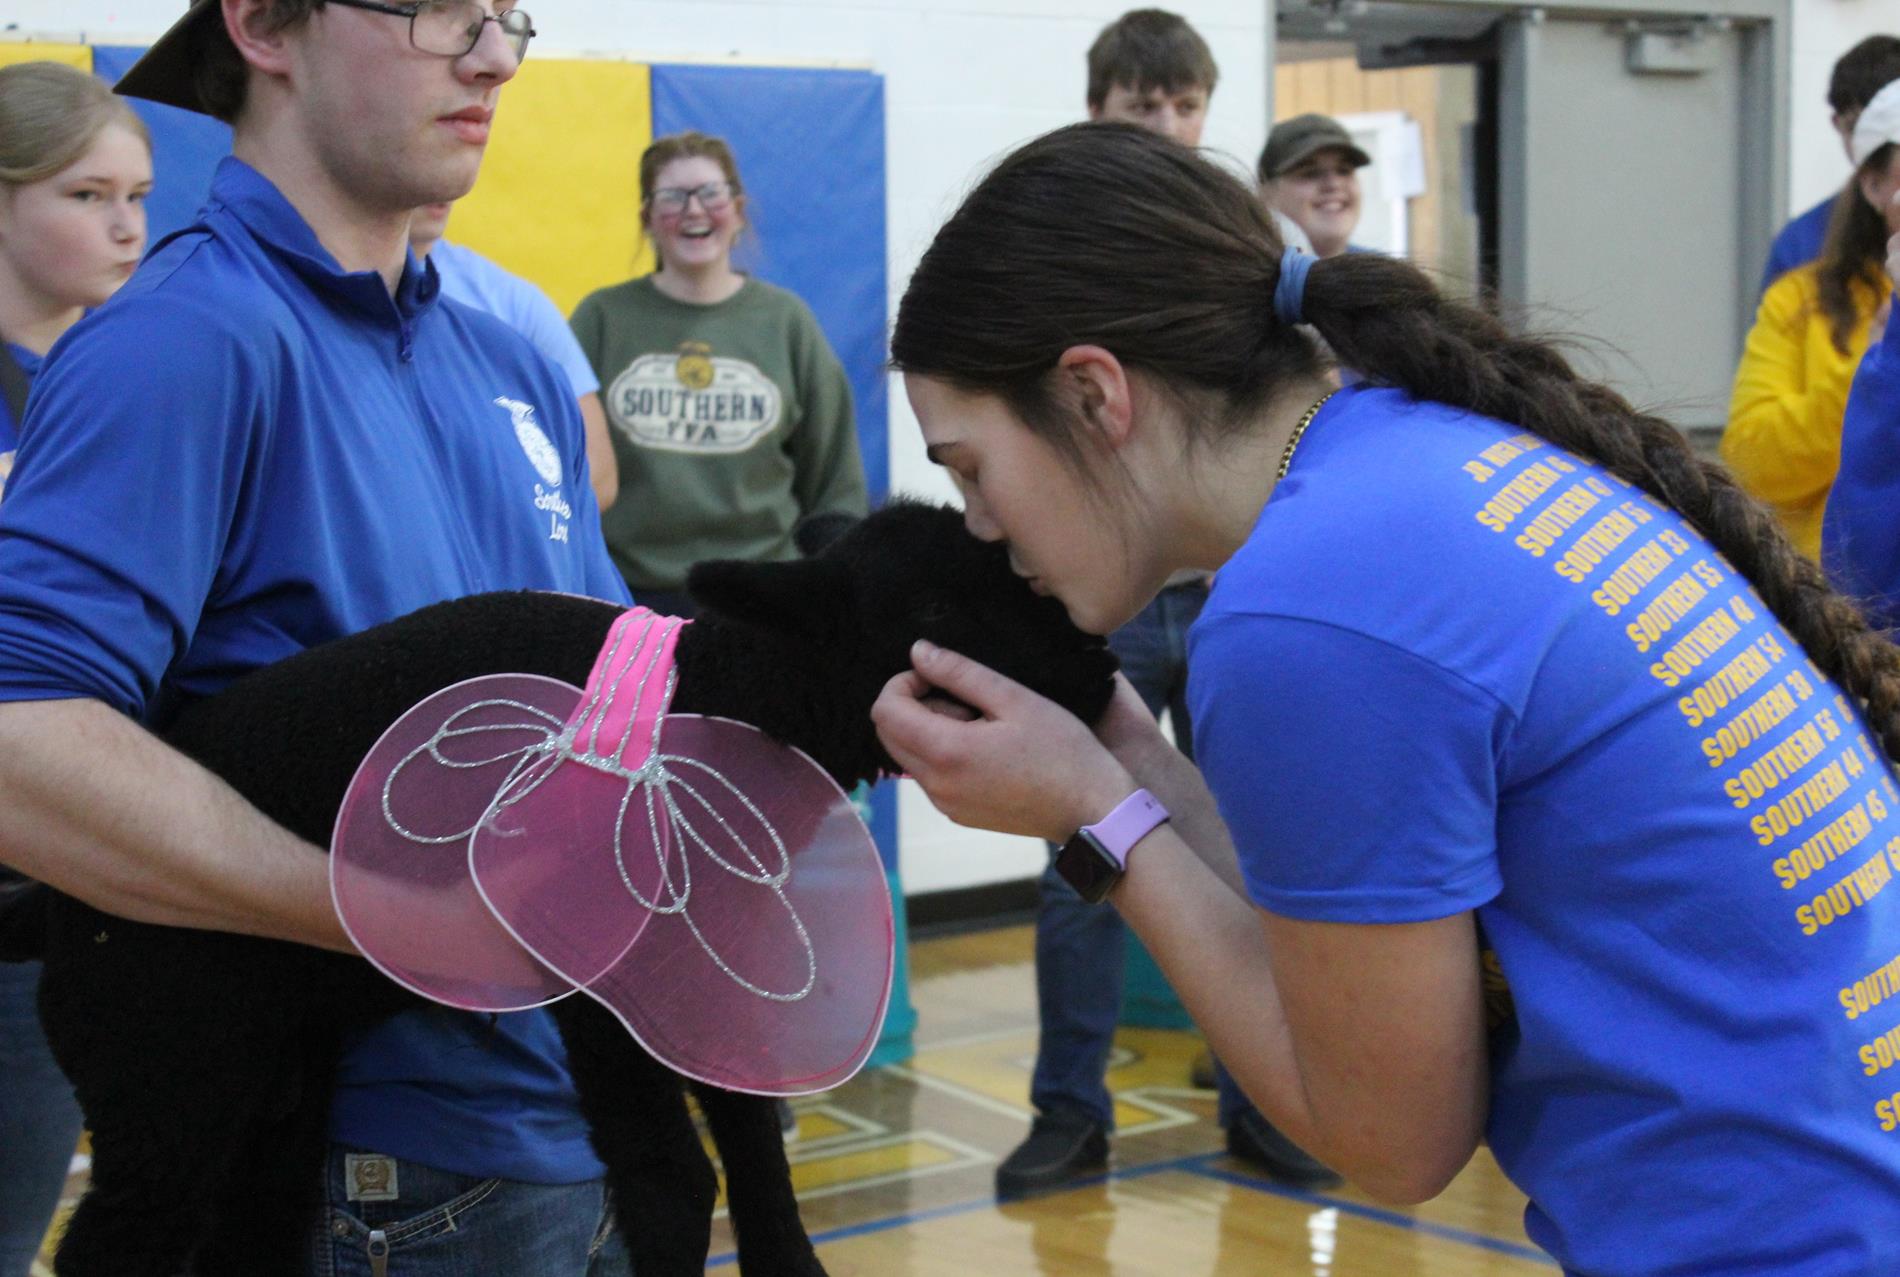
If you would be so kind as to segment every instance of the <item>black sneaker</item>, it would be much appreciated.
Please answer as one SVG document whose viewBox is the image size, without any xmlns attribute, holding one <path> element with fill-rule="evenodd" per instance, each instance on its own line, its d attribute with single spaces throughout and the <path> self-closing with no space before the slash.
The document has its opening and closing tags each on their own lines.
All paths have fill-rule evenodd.
<svg viewBox="0 0 1900 1277">
<path fill-rule="evenodd" d="M 1226 1145 L 1228 1154 L 1262 1170 L 1275 1181 L 1295 1187 L 1317 1189 L 1338 1187 L 1344 1179 L 1297 1146 L 1256 1111 L 1249 1109 L 1239 1115 L 1226 1129 Z"/>
<path fill-rule="evenodd" d="M 1037 1116 L 1026 1139 L 1000 1164 L 995 1175 L 996 1195 L 1003 1200 L 1048 1190 L 1103 1171 L 1107 1166 L 1108 1127 L 1087 1117 L 1064 1113 Z"/>
</svg>

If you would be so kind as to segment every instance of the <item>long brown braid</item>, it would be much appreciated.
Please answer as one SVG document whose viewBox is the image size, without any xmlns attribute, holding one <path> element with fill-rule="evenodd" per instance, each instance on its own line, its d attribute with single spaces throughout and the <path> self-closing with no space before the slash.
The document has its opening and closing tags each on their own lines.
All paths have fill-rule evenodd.
<svg viewBox="0 0 1900 1277">
<path fill-rule="evenodd" d="M 1900 760 L 1900 649 L 1869 627 L 1857 605 L 1830 586 L 1818 565 L 1798 552 L 1769 511 L 1745 493 L 1725 468 L 1697 456 L 1681 433 L 1662 418 L 1639 411 L 1617 392 L 1579 377 L 1561 352 L 1546 342 L 1514 335 L 1487 312 L 1443 298 L 1425 275 L 1400 260 L 1352 254 L 1317 263 L 1308 278 L 1305 313 L 1345 365 L 1418 398 L 1446 403 L 1523 426 L 1551 443 L 1599 464 L 1674 508 L 1711 542 L 1755 588 L 1769 608 L 1828 676 L 1862 703 L 1889 756 Z"/>
</svg>

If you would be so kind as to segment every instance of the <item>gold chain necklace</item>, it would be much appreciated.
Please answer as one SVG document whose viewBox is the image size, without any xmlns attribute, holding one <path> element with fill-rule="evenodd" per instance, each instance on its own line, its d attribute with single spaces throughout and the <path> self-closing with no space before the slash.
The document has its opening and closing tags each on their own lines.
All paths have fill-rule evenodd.
<svg viewBox="0 0 1900 1277">
<path fill-rule="evenodd" d="M 1290 436 L 1276 473 L 1276 482 L 1287 476 L 1296 449 L 1306 431 L 1318 413 L 1336 392 L 1336 388 L 1323 396 L 1308 409 L 1296 425 Z"/>
</svg>

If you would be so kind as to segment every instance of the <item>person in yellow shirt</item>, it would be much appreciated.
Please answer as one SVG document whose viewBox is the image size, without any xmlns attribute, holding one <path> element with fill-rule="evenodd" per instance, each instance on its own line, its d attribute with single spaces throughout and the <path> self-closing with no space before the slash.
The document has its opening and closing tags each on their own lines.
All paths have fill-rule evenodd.
<svg viewBox="0 0 1900 1277">
<path fill-rule="evenodd" d="M 1839 464 L 1842 422 L 1852 376 L 1868 346 L 1876 315 L 1883 315 L 1893 287 L 1882 270 L 1887 232 L 1883 211 L 1900 187 L 1900 79 L 1884 86 L 1861 114 L 1850 143 L 1857 170 L 1835 205 L 1821 259 L 1781 277 L 1765 294 L 1738 370 L 1720 454 L 1746 490 L 1775 510 L 1798 549 L 1818 560 L 1823 510 Z"/>
</svg>

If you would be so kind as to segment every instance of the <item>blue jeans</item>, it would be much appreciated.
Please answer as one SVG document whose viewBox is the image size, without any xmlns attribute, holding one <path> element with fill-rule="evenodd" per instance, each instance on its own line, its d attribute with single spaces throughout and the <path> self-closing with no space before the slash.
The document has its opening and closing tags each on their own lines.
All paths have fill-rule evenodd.
<svg viewBox="0 0 1900 1277">
<path fill-rule="evenodd" d="M 311 1277 L 621 1277 L 632 1277 L 630 1261 L 602 1181 L 565 1185 L 543 1185 L 457 1174 L 333 1145 L 325 1172 L 328 1203 L 312 1248 Z M 393 1200 L 350 1200 L 353 1184 L 358 1198 L 395 1196 Z"/>
<path fill-rule="evenodd" d="M 1040 880 L 1035 940 L 1040 1035 L 1030 1097 L 1038 1112 L 1080 1114 L 1112 1127 L 1114 1110 L 1104 1077 L 1121 1008 L 1125 926 L 1115 908 L 1085 904 L 1055 868 L 1052 857 Z M 1126 676 L 1156 717 L 1167 710 L 1181 751 L 1192 757 L 1192 730 L 1187 704 L 1186 635 L 1205 603 L 1208 588 L 1199 582 L 1166 587 L 1145 609 L 1109 638 Z M 1221 1121 L 1224 1126 L 1249 1104 L 1222 1068 L 1218 1070 Z"/>
<path fill-rule="evenodd" d="M 81 1132 L 82 1118 L 71 1087 L 53 1060 L 35 1010 L 42 965 L 35 963 L 0 964 L 0 1277 L 26 1277 L 55 1212 Z"/>
</svg>

